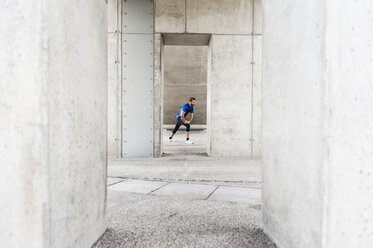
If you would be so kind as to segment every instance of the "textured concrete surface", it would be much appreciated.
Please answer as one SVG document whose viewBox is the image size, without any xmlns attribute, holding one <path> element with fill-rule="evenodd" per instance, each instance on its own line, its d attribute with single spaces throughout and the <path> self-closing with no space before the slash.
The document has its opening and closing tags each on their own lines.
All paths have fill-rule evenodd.
<svg viewBox="0 0 373 248">
<path fill-rule="evenodd" d="M 176 115 L 184 104 L 188 103 L 189 97 L 194 96 L 197 100 L 194 109 L 194 116 L 192 124 L 206 124 L 206 111 L 207 77 L 207 46 L 165 46 L 164 51 L 164 119 L 164 124 L 176 124 Z"/>
<path fill-rule="evenodd" d="M 163 104 L 164 98 L 163 100 L 164 92 L 164 60 L 160 59 L 164 57 L 164 49 L 163 40 L 160 34 L 154 34 L 154 75 L 153 98 L 154 113 L 153 132 L 153 151 L 154 157 L 160 157 L 162 154 L 162 146 L 163 142 L 162 137 L 162 129 L 163 125 L 162 121 L 163 117 Z"/>
<path fill-rule="evenodd" d="M 112 158 L 116 158 L 121 156 L 121 105 L 121 64 L 121 34 L 120 36 L 121 28 L 121 0 L 108 0 L 107 15 L 108 27 L 107 31 L 108 43 L 108 54 L 107 58 L 108 72 L 108 122 L 107 121 L 108 129 L 108 135 L 107 144 L 108 157 Z"/>
<path fill-rule="evenodd" d="M 160 33 L 181 33 L 185 31 L 185 0 L 155 0 L 155 32 Z"/>
<path fill-rule="evenodd" d="M 244 203 L 254 205 L 260 205 L 261 203 L 261 189 L 251 188 L 247 188 L 227 186 L 220 186 L 207 200 L 225 201 L 241 203 Z"/>
<path fill-rule="evenodd" d="M 329 21 L 330 25 L 327 42 L 329 67 L 329 121 L 329 133 L 328 140 L 329 144 L 328 189 L 328 203 L 327 230 L 328 234 L 326 247 L 336 248 L 341 247 L 356 247 L 367 248 L 372 247 L 373 241 L 373 156 L 372 152 L 373 142 L 373 61 L 373 21 L 372 17 L 373 7 L 373 1 L 360 1 L 354 2 L 343 0 L 332 2 L 328 9 Z"/>
<path fill-rule="evenodd" d="M 0 247 L 90 247 L 105 230 L 106 170 L 107 68 L 106 5 L 105 1 L 51 1 L 26 2 L 22 1 L 2 1 L 0 5 L 1 35 L 0 41 L 1 97 L 0 103 L 1 119 L 0 138 L 1 156 L 1 195 L 0 206 L 3 212 L 0 218 Z"/>
<path fill-rule="evenodd" d="M 127 181 L 123 181 L 109 187 L 110 190 L 119 191 L 123 191 L 127 192 L 136 193 L 148 194 L 155 190 L 168 184 L 167 182 L 154 181 L 134 180 L 131 180 Z"/>
<path fill-rule="evenodd" d="M 261 181 L 261 160 L 249 159 L 222 158 L 218 159 L 197 155 L 190 155 L 188 156 L 179 154 L 178 156 L 164 157 L 160 159 L 141 159 L 119 160 L 110 160 L 108 168 L 108 176 L 113 177 L 159 180 L 158 179 L 173 181 L 202 182 L 233 182 L 254 187 L 260 187 Z"/>
<path fill-rule="evenodd" d="M 185 156 L 194 154 L 207 155 L 207 133 L 205 129 L 201 130 L 196 130 L 190 129 L 190 138 L 195 144 L 186 144 L 186 133 L 185 129 L 180 128 L 174 136 L 175 142 L 169 142 L 169 138 L 172 132 L 173 128 L 169 129 L 164 129 L 163 134 L 163 156 L 168 157 L 173 156 L 180 157 L 180 155 L 185 155 Z"/>
<path fill-rule="evenodd" d="M 187 0 L 186 3 L 187 7 L 186 11 L 187 31 L 191 33 L 202 33 L 225 34 L 251 34 L 253 20 L 252 16 L 253 10 L 253 0 L 236 0 L 232 1 L 220 0 L 211 0 L 207 1 L 203 0 Z"/>
<path fill-rule="evenodd" d="M 177 183 L 170 181 L 157 180 L 159 181 L 149 180 L 126 179 L 109 177 L 108 179 L 109 185 L 108 190 L 120 191 L 134 193 L 158 195 L 195 200 L 210 200 L 230 202 L 243 203 L 257 206 L 261 205 L 261 189 L 247 186 L 243 186 L 235 182 L 230 182 L 229 185 L 224 185 L 226 182 L 205 182 L 201 183 L 191 182 L 181 182 Z"/>
<path fill-rule="evenodd" d="M 309 2 L 297 2 L 289 1 L 274 2 L 264 1 L 263 54 L 263 191 L 262 199 L 263 205 L 263 222 L 265 229 L 277 242 L 280 247 L 322 247 L 323 232 L 323 200 L 325 196 L 324 173 L 327 152 L 326 141 L 323 130 L 328 112 L 325 107 L 324 97 L 326 84 L 325 79 L 326 68 L 324 48 L 325 40 L 325 1 L 320 0 Z"/>
<path fill-rule="evenodd" d="M 260 248 L 275 248 L 275 246 L 265 235 L 260 228 L 260 211 L 256 208 L 251 208 L 244 204 L 237 204 L 211 201 L 189 200 L 147 195 L 143 195 L 121 192 L 109 191 L 108 196 L 108 230 L 96 244 L 93 248 L 142 247 L 237 247 Z"/>
<path fill-rule="evenodd" d="M 164 33 L 163 36 L 165 45 L 189 46 L 208 46 L 209 44 L 210 39 L 211 35 L 209 34 L 192 34 L 186 33 L 180 34 L 168 33 Z"/>
<path fill-rule="evenodd" d="M 262 153 L 262 104 L 263 106 L 262 99 L 262 93 L 263 95 L 262 88 L 262 35 L 258 35 L 253 37 L 253 59 L 254 63 L 252 67 L 253 76 L 252 79 L 253 88 L 252 111 L 253 109 L 252 118 L 253 118 L 252 123 L 252 148 L 251 146 L 252 151 L 252 155 L 260 157 Z"/>
<path fill-rule="evenodd" d="M 45 94 L 47 86 L 46 75 L 46 64 L 42 50 L 42 43 L 44 45 L 42 25 L 43 18 L 41 6 L 42 1 L 26 2 L 22 1 L 4 0 L 0 5 L 0 62 L 0 118 L 0 148 L 1 153 L 0 180 L 0 206 L 2 210 L 0 217 L 0 247 L 41 247 L 48 237 L 43 238 L 43 220 L 49 216 L 44 210 L 47 203 L 48 181 L 42 176 L 47 174 L 48 166 L 47 157 L 48 149 L 45 142 L 47 138 L 47 101 Z"/>
<path fill-rule="evenodd" d="M 49 112 L 48 119 L 49 125 L 47 142 L 49 147 L 48 155 L 50 179 L 49 177 L 50 224 L 49 231 L 51 236 L 50 247 L 86 247 L 92 245 L 106 228 L 105 217 L 107 156 L 106 152 L 107 128 L 107 63 L 106 10 L 107 4 L 103 2 L 89 2 L 82 0 L 72 2 L 48 1 L 48 82 Z"/>
<path fill-rule="evenodd" d="M 115 184 L 124 180 L 125 179 L 119 178 L 108 177 L 107 180 L 107 185 L 109 186 Z"/>
<path fill-rule="evenodd" d="M 209 195 L 213 193 L 217 186 L 213 185 L 196 184 L 186 183 L 171 183 L 151 193 L 153 195 L 159 195 L 176 197 L 186 199 L 191 199 L 202 200 L 207 199 Z"/>
<path fill-rule="evenodd" d="M 212 39 L 212 57 L 211 80 L 211 122 L 210 126 L 211 132 L 211 156 L 251 156 L 251 145 L 250 141 L 251 135 L 251 114 L 252 110 L 251 103 L 252 95 L 251 76 L 251 67 L 250 62 L 252 59 L 252 41 L 250 36 L 218 35 L 214 35 Z"/>
</svg>

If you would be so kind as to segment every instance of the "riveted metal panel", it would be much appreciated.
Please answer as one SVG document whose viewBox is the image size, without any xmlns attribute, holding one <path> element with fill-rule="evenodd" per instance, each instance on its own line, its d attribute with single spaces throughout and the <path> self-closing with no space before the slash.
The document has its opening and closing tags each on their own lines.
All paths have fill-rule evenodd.
<svg viewBox="0 0 373 248">
<path fill-rule="evenodd" d="M 154 19 L 154 15 L 153 0 L 124 0 L 123 5 L 123 24 L 122 33 L 146 33 L 151 34 L 153 33 Z"/>
<path fill-rule="evenodd" d="M 123 28 L 122 39 L 122 111 L 123 118 L 122 127 L 122 138 L 123 136 L 122 153 L 122 157 L 151 157 L 153 154 L 153 72 L 153 53 L 154 48 L 153 41 L 153 30 L 149 33 L 143 33 L 149 25 L 149 21 L 143 21 L 139 23 L 132 22 L 138 22 L 142 15 L 145 20 L 144 15 L 149 14 L 149 3 L 151 3 L 151 10 L 153 10 L 153 3 L 148 0 L 124 0 L 123 16 L 124 21 L 123 25 L 129 26 L 133 23 L 135 28 L 131 30 L 131 33 L 126 33 L 127 29 Z M 139 16 L 126 19 L 125 15 L 131 16 L 132 11 Z M 143 11 L 139 6 L 143 6 L 147 11 Z M 150 23 L 153 24 L 153 18 Z"/>
</svg>

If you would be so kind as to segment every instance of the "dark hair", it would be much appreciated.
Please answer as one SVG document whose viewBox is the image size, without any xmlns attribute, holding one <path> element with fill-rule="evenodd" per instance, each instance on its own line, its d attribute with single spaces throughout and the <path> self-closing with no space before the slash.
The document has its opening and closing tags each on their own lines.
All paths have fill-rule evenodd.
<svg viewBox="0 0 373 248">
<path fill-rule="evenodd" d="M 195 100 L 197 99 L 194 97 L 190 97 L 189 100 L 191 103 L 194 99 Z"/>
</svg>

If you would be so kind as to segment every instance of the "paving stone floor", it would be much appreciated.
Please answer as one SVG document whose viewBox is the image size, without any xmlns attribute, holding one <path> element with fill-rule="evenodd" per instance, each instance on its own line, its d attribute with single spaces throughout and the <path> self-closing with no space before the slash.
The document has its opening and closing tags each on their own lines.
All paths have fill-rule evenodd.
<svg viewBox="0 0 373 248">
<path fill-rule="evenodd" d="M 118 178 L 114 178 L 108 177 L 108 189 L 110 190 L 127 192 L 132 193 L 148 194 L 165 196 L 195 200 L 203 200 L 220 201 L 242 203 L 253 205 L 260 205 L 261 199 L 261 189 L 256 188 L 244 187 L 227 186 L 216 184 L 207 184 L 184 182 L 170 182 L 164 181 L 142 180 L 126 180 Z"/>
</svg>

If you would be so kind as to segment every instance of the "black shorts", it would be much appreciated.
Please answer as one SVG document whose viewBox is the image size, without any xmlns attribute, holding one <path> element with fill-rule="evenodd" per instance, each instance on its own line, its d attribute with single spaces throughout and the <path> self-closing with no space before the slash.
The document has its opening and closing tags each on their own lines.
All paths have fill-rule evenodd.
<svg viewBox="0 0 373 248">
<path fill-rule="evenodd" d="M 173 131 L 174 135 L 176 133 L 181 125 L 184 125 L 186 128 L 186 132 L 189 132 L 190 130 L 190 124 L 188 124 L 182 123 L 184 122 L 180 119 L 177 119 L 177 122 Z"/>
</svg>

